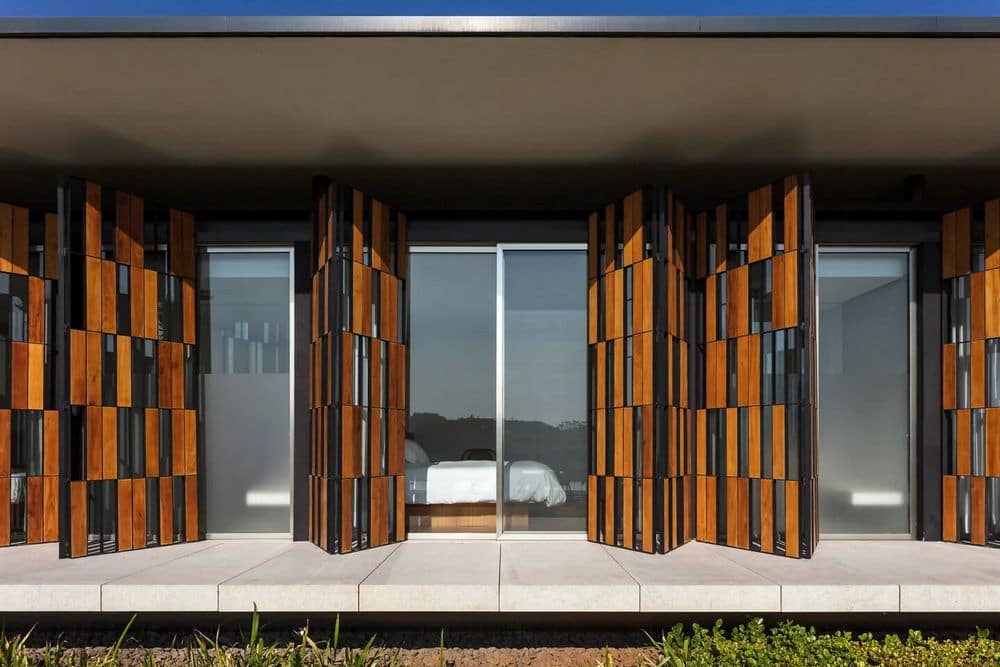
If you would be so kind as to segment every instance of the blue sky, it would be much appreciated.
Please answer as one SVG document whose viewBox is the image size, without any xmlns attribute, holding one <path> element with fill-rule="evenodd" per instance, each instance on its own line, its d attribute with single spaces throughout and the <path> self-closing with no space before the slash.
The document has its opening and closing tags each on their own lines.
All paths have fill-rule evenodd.
<svg viewBox="0 0 1000 667">
<path fill-rule="evenodd" d="M 0 0 L 0 16 L 155 16 L 178 15 L 680 15 L 845 16 L 992 16 L 1000 14 L 1000 0 L 917 0 L 906 2 L 898 0 L 797 0 L 739 0 L 735 1 L 709 0 L 698 2 L 685 0 L 324 0 Z"/>
</svg>

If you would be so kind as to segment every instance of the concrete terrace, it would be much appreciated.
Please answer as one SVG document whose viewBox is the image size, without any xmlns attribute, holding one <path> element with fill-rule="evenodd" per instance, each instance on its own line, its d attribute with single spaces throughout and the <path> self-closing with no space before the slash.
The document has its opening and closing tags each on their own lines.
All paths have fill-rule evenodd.
<svg viewBox="0 0 1000 667">
<path fill-rule="evenodd" d="M 0 548 L 0 613 L 81 612 L 247 612 L 254 606 L 269 612 L 508 612 L 821 613 L 1000 612 L 1000 554 L 996 550 L 946 543 L 893 541 L 871 542 L 823 541 L 812 560 L 795 560 L 694 542 L 666 555 L 647 555 L 584 542 L 413 541 L 343 556 L 330 556 L 308 543 L 242 540 L 201 542 L 72 560 L 58 560 L 55 544 Z"/>
</svg>

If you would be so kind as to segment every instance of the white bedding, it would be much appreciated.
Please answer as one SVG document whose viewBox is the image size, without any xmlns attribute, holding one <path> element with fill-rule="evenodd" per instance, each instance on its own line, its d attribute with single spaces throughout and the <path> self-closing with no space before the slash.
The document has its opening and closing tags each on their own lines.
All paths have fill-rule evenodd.
<svg viewBox="0 0 1000 667">
<path fill-rule="evenodd" d="M 407 495 L 406 502 L 412 504 L 444 504 L 490 502 L 496 502 L 496 461 L 445 461 L 426 466 L 407 463 L 405 468 Z M 566 502 L 566 494 L 553 470 L 543 463 L 532 461 L 516 461 L 505 465 L 507 500 L 515 502 L 538 502 L 550 507 Z"/>
</svg>

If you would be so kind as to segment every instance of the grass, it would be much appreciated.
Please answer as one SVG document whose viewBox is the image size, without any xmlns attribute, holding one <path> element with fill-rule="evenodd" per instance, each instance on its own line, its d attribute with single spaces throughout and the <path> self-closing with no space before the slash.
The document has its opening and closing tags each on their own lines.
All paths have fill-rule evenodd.
<svg viewBox="0 0 1000 667">
<path fill-rule="evenodd" d="M 711 628 L 677 625 L 655 637 L 647 634 L 649 644 L 627 663 L 616 661 L 608 649 L 596 662 L 596 667 L 623 667 L 627 664 L 648 667 L 728 666 L 839 665 L 850 666 L 883 665 L 894 666 L 925 665 L 929 666 L 1000 665 L 1000 642 L 983 629 L 961 639 L 927 637 L 913 629 L 904 637 L 892 633 L 876 637 L 871 633 L 853 634 L 845 631 L 822 633 L 788 621 L 768 628 L 761 619 L 756 619 L 728 629 L 719 621 Z M 263 640 L 260 617 L 255 610 L 248 633 L 237 645 L 223 644 L 218 637 L 197 632 L 189 645 L 166 661 L 146 649 L 130 649 L 129 663 L 151 667 L 182 664 L 191 667 L 295 667 L 313 665 L 324 667 L 392 667 L 405 664 L 399 649 L 391 650 L 377 644 L 374 635 L 361 647 L 341 646 L 339 618 L 329 639 L 316 641 L 306 627 L 297 633 L 297 640 L 283 644 Z M 131 618 L 114 645 L 100 652 L 69 648 L 62 640 L 29 649 L 30 632 L 12 636 L 0 629 L 0 667 L 111 667 L 122 663 L 121 650 L 136 617 Z M 437 653 L 440 667 L 448 667 L 443 629 Z"/>
</svg>

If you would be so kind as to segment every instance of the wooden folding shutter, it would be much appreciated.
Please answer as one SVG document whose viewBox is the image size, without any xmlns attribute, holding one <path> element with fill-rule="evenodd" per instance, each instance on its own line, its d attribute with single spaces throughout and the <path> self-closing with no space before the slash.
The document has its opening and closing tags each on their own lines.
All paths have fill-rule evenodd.
<svg viewBox="0 0 1000 667">
<path fill-rule="evenodd" d="M 814 258 L 810 186 L 807 175 L 795 175 L 756 189 L 744 197 L 714 207 L 695 216 L 695 274 L 692 283 L 698 312 L 694 350 L 699 369 L 694 393 L 693 438 L 696 444 L 697 540 L 792 557 L 810 557 L 817 542 L 815 378 L 814 360 L 815 332 L 813 293 Z"/>
<path fill-rule="evenodd" d="M 692 538 L 692 472 L 688 394 L 688 258 L 689 252 L 688 213 L 668 188 L 647 186 L 589 215 L 588 266 L 589 465 L 587 530 L 589 540 L 650 553 L 669 551 Z"/>
<path fill-rule="evenodd" d="M 54 353 L 51 319 L 52 297 L 58 273 L 57 261 L 58 251 L 56 218 L 54 214 L 0 203 L 0 309 L 4 314 L 0 319 L 0 546 L 57 541 L 58 536 L 59 416 L 53 394 L 56 384 L 52 373 Z"/>
<path fill-rule="evenodd" d="M 954 211 L 943 215 L 941 232 L 944 335 L 942 365 L 943 450 L 942 473 L 942 540 L 1000 547 L 1000 198 L 978 206 Z"/>
<path fill-rule="evenodd" d="M 354 189 L 319 177 L 314 184 L 312 262 L 312 319 L 310 357 L 310 404 L 311 462 L 309 482 L 309 540 L 330 553 L 344 553 L 405 540 L 405 498 L 404 453 L 407 379 L 406 320 L 406 222 L 404 214 Z"/>
<path fill-rule="evenodd" d="M 58 234 L 63 252 L 55 318 L 57 341 L 64 353 L 56 367 L 55 401 L 60 413 L 60 556 L 75 557 L 137 549 L 201 539 L 195 388 L 196 366 L 194 218 L 187 212 L 149 204 L 137 196 L 78 179 L 68 178 L 60 180 Z"/>
</svg>

